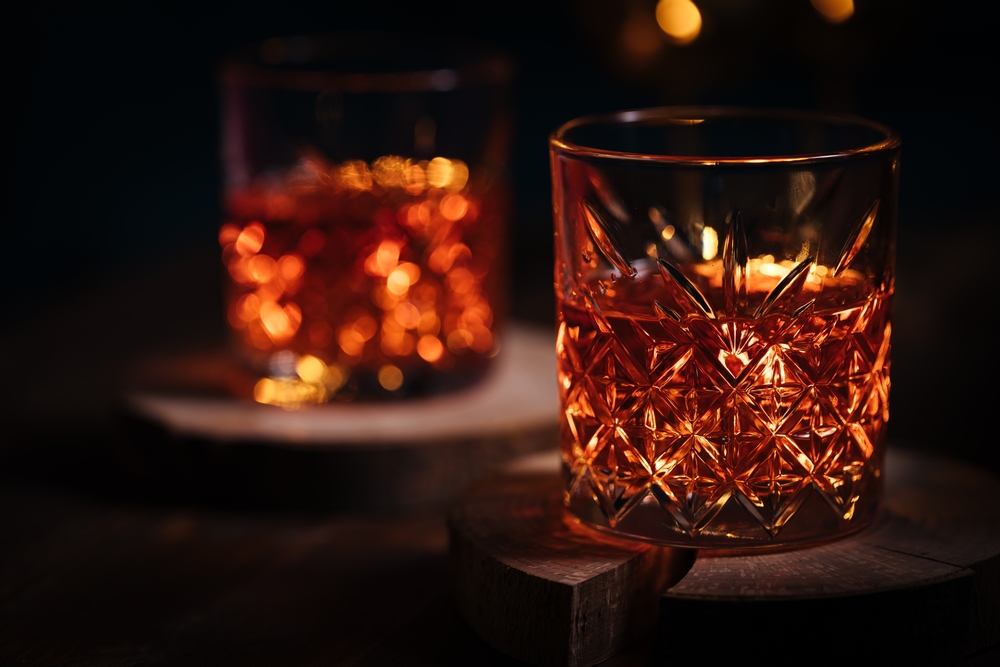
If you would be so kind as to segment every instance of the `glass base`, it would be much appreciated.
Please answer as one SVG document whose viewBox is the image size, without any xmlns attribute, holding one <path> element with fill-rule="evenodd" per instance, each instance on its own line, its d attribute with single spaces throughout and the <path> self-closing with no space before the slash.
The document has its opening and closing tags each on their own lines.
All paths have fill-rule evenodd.
<svg viewBox="0 0 1000 667">
<path fill-rule="evenodd" d="M 606 535 L 677 548 L 710 550 L 710 555 L 726 556 L 783 551 L 820 545 L 849 536 L 870 525 L 877 514 L 881 497 L 881 489 L 879 484 L 877 493 L 869 493 L 858 499 L 849 518 L 838 512 L 821 494 L 812 489 L 804 490 L 796 511 L 780 527 L 768 522 L 758 512 L 752 513 L 733 495 L 724 501 L 717 512 L 701 524 L 685 530 L 677 522 L 670 511 L 654 501 L 644 502 L 633 508 L 623 520 L 612 524 L 597 498 L 581 493 L 567 495 L 566 519 Z"/>
</svg>

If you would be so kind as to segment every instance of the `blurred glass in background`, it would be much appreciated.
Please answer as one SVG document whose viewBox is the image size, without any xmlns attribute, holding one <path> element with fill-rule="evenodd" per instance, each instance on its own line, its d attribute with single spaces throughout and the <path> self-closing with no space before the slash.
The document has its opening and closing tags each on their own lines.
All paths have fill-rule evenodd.
<svg viewBox="0 0 1000 667">
<path fill-rule="evenodd" d="M 504 260 L 508 198 L 506 175 L 510 129 L 508 84 L 514 68 L 495 50 L 473 44 L 429 43 L 384 35 L 316 35 L 269 39 L 231 54 L 221 67 L 225 220 L 218 236 L 228 274 L 226 310 L 238 352 L 260 378 L 253 391 L 256 401 L 290 407 L 329 400 L 422 394 L 464 386 L 480 376 L 499 349 L 507 289 Z"/>
</svg>

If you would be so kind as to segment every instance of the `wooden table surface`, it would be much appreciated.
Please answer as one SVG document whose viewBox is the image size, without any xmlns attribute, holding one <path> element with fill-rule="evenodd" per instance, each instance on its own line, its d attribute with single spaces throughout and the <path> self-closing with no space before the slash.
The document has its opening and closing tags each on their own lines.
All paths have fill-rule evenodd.
<svg viewBox="0 0 1000 667">
<path fill-rule="evenodd" d="M 127 665 L 520 665 L 487 646 L 459 619 L 449 597 L 446 558 L 447 539 L 443 512 L 425 511 L 402 516 L 343 514 L 266 513 L 206 508 L 184 508 L 100 500 L 64 490 L 3 482 L 0 496 L 0 665 L 122 666 Z M 641 657 L 626 655 L 607 664 L 639 664 Z"/>
<path fill-rule="evenodd" d="M 102 666 L 162 665 L 521 665 L 489 647 L 458 617 L 449 594 L 445 516 L 440 510 L 400 514 L 269 512 L 176 505 L 146 500 L 104 498 L 69 487 L 0 480 L 0 665 Z M 615 667 L 649 664 L 649 644 L 641 642 L 602 664 Z M 967 660 L 966 664 L 997 664 L 1000 652 L 996 647 Z"/>
</svg>

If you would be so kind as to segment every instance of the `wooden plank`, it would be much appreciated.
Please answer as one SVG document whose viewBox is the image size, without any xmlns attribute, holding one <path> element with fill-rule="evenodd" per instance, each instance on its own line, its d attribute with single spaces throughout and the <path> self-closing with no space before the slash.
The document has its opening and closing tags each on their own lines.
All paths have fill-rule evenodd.
<svg viewBox="0 0 1000 667">
<path fill-rule="evenodd" d="M 292 665 L 474 664 L 510 667 L 519 663 L 488 645 L 460 618 L 446 593 L 449 573 L 444 515 L 424 511 L 405 515 L 279 512 L 262 513 L 104 501 L 39 487 L 27 490 L 3 477 L 0 493 L 0 659 L 0 664 L 124 666 L 137 664 Z M 943 649 L 960 636 L 973 577 L 964 576 L 917 588 L 887 590 L 859 601 L 853 596 L 789 598 L 743 605 L 688 598 L 666 634 L 639 639 L 601 667 L 624 667 L 698 660 L 860 662 L 901 655 L 920 665 L 953 661 Z M 532 513 L 522 488 L 517 503 L 538 522 L 545 513 Z M 559 559 L 579 558 L 585 549 L 577 545 Z M 562 582 L 579 581 L 571 569 L 563 568 Z M 520 474 L 538 476 L 537 466 Z"/>
<path fill-rule="evenodd" d="M 1000 643 L 1000 511 L 1000 479 L 990 472 L 952 460 L 937 458 L 930 465 L 924 456 L 896 450 L 893 454 L 894 475 L 887 479 L 886 516 L 890 519 L 880 523 L 871 537 L 871 542 L 887 549 L 893 549 L 924 558 L 972 570 L 976 600 L 971 621 L 969 652 L 975 652 Z"/>
<path fill-rule="evenodd" d="M 447 584 L 445 526 L 440 513 L 416 513 L 404 517 L 297 514 L 258 514 L 106 504 L 50 492 L 26 491 L 6 486 L 0 496 L 7 510 L 0 519 L 0 665 L 250 665 L 351 665 L 387 643 L 398 642 L 398 630 L 444 596 Z M 418 656 L 432 649 L 412 636 L 398 651 Z M 449 627 L 449 617 L 428 618 L 435 629 Z M 477 646 L 467 648 L 471 664 L 476 662 Z"/>
<path fill-rule="evenodd" d="M 837 625 L 837 615 L 868 623 L 893 641 L 872 644 L 871 650 L 879 654 L 952 662 L 1000 642 L 1000 480 L 986 471 L 945 459 L 890 449 L 886 465 L 887 485 L 883 511 L 874 525 L 864 532 L 841 541 L 805 550 L 736 558 L 699 558 L 685 579 L 665 596 L 659 636 L 696 634 L 699 624 L 709 625 L 718 614 L 749 619 L 784 617 L 786 645 L 793 649 L 795 638 L 809 636 L 808 628 Z M 746 620 L 737 643 L 757 634 L 773 631 Z M 790 602 L 794 612 L 780 612 L 780 602 Z"/>
<path fill-rule="evenodd" d="M 996 643 L 997 561 L 1000 557 L 1000 481 L 989 474 L 952 462 L 890 449 L 886 464 L 887 490 L 884 510 L 873 527 L 845 539 L 809 548 L 751 555 L 683 552 L 636 543 L 615 544 L 614 558 L 604 551 L 603 535 L 563 521 L 557 458 L 553 457 L 531 469 L 513 469 L 472 489 L 451 514 L 452 567 L 457 605 L 472 627 L 492 646 L 533 664 L 595 664 L 599 654 L 588 653 L 569 613 L 575 602 L 569 591 L 600 587 L 606 618 L 601 621 L 607 647 L 626 634 L 615 622 L 643 628 L 652 616 L 644 612 L 641 621 L 628 621 L 622 610 L 632 599 L 636 565 L 656 550 L 659 568 L 685 564 L 679 554 L 689 554 L 690 569 L 663 595 L 651 659 L 656 665 L 739 654 L 742 660 L 767 662 L 779 655 L 823 656 L 830 651 L 859 660 L 898 656 L 948 664 Z M 604 577 L 613 570 L 624 574 L 609 581 Z"/>
<path fill-rule="evenodd" d="M 463 618 L 491 646 L 518 659 L 540 667 L 590 665 L 605 660 L 649 631 L 656 621 L 658 596 L 689 567 L 688 553 L 603 537 L 596 540 L 592 531 L 581 532 L 579 528 L 562 520 L 562 491 L 559 477 L 544 471 L 556 460 L 553 455 L 541 454 L 502 475 L 486 479 L 454 506 L 449 516 L 451 578 L 456 605 Z"/>
</svg>

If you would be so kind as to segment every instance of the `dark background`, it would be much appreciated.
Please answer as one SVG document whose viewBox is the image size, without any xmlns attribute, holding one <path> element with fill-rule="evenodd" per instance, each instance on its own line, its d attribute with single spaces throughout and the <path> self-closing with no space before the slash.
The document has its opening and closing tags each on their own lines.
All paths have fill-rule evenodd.
<svg viewBox="0 0 1000 667">
<path fill-rule="evenodd" d="M 513 661 L 492 650 L 457 617 L 448 593 L 447 537 L 440 513 L 358 515 L 341 511 L 263 511 L 236 493 L 221 508 L 176 481 L 137 473 L 116 411 L 122 378 L 139 359 L 220 346 L 225 338 L 217 232 L 220 221 L 219 112 L 213 66 L 233 46 L 274 36 L 331 31 L 388 31 L 428 40 L 459 37 L 488 40 L 507 50 L 517 63 L 512 174 L 513 311 L 517 317 L 547 326 L 553 323 L 551 213 L 546 137 L 557 125 L 582 114 L 664 104 L 726 104 L 848 111 L 894 126 L 904 138 L 893 347 L 891 440 L 1000 469 L 993 428 L 998 367 L 992 313 L 996 306 L 997 190 L 1000 135 L 990 94 L 996 85 L 995 22 L 976 4 L 924 0 L 856 0 L 856 14 L 842 25 L 828 25 L 806 0 L 695 0 L 706 20 L 700 38 L 684 48 L 666 44 L 653 23 L 654 0 L 534 0 L 418 2 L 113 1 L 95 0 L 5 6 L 0 25 L 3 123 L 0 143 L 0 663 L 49 665 L 290 664 L 401 664 L 512 665 Z M 612 664 L 646 664 L 640 652 Z M 995 664 L 995 648 L 974 664 Z M 209 471 L 207 485 L 229 492 Z M 689 646 L 715 646 L 708 635 Z"/>
<path fill-rule="evenodd" d="M 120 370 L 146 354 L 207 344 L 223 337 L 215 238 L 220 220 L 217 99 L 213 67 L 222 54 L 237 45 L 273 36 L 308 32 L 386 30 L 430 40 L 459 36 L 490 41 L 508 50 L 518 64 L 511 170 L 514 189 L 512 228 L 514 315 L 541 323 L 552 322 L 550 189 L 546 140 L 550 131 L 566 120 L 588 113 L 665 104 L 734 104 L 848 111 L 895 126 L 904 139 L 894 353 L 892 438 L 942 448 L 1000 471 L 1000 459 L 991 436 L 996 361 L 989 318 L 996 301 L 988 270 L 998 241 L 995 195 L 1000 138 L 989 94 L 995 82 L 993 24 L 970 5 L 928 1 L 856 0 L 856 14 L 840 26 L 825 23 L 807 0 L 699 0 L 706 23 L 698 40 L 682 48 L 664 43 L 653 23 L 654 0 L 455 2 L 119 2 L 100 0 L 89 2 L 42 2 L 18 11 L 7 24 L 3 41 L 4 101 L 8 118 L 2 140 L 2 241 L 0 297 L 4 419 L 8 435 L 0 446 L 6 474 L 69 475 L 87 460 L 95 475 L 113 475 L 112 455 L 100 453 Z"/>
</svg>

